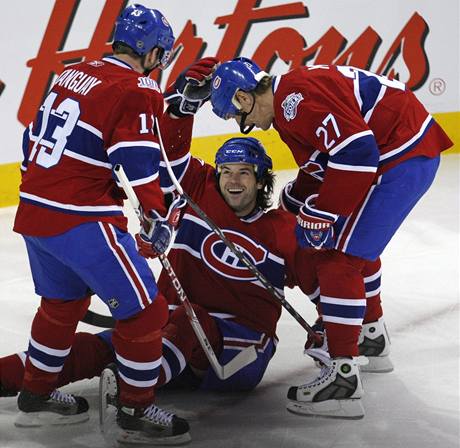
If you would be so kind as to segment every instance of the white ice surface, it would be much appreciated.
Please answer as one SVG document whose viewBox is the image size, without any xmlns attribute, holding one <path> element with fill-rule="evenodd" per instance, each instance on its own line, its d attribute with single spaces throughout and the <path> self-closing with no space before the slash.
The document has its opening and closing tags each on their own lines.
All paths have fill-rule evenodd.
<svg viewBox="0 0 460 448">
<path fill-rule="evenodd" d="M 265 377 L 257 389 L 249 394 L 226 395 L 198 392 L 159 392 L 158 405 L 175 410 L 190 421 L 193 441 L 189 446 L 203 448 L 260 448 L 265 447 L 294 448 L 301 447 L 324 448 L 459 448 L 459 157 L 455 155 L 443 156 L 439 174 L 433 186 L 403 225 L 388 247 L 383 257 L 382 295 L 386 321 L 392 338 L 392 359 L 396 369 L 390 374 L 363 374 L 365 393 L 363 400 L 366 412 L 365 419 L 351 421 L 295 416 L 284 409 L 288 387 L 302 383 L 317 371 L 311 360 L 303 356 L 304 330 L 284 311 L 278 326 L 279 346 Z M 22 238 L 11 231 L 15 208 L 0 209 L 0 357 L 23 349 L 27 346 L 30 323 L 39 302 L 34 293 Z M 86 396 L 92 406 L 90 422 L 72 428 L 21 430 L 14 427 L 13 423 L 16 412 L 16 398 L 0 398 L 0 448 L 76 448 L 105 446 L 97 426 L 97 379 L 69 385 L 66 390 Z M 287 291 L 287 299 L 311 324 L 314 320 L 314 309 L 298 291 Z M 294 176 L 293 172 L 281 172 L 278 176 L 278 186 Z M 105 307 L 98 302 L 92 305 L 93 309 L 106 313 Z M 97 332 L 95 328 L 80 324 L 79 330 Z"/>
</svg>

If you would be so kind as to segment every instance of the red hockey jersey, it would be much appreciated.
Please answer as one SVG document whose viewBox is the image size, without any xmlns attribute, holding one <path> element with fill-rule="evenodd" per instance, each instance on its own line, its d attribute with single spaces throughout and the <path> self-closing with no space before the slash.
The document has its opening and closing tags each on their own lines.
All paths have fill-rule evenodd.
<svg viewBox="0 0 460 448">
<path fill-rule="evenodd" d="M 112 169 L 117 164 L 122 164 L 145 210 L 156 209 L 161 213 L 165 212 L 158 176 L 160 153 L 157 137 L 153 134 L 153 119 L 163 113 L 163 98 L 156 82 L 134 71 L 129 65 L 114 57 L 108 57 L 99 61 L 85 62 L 69 67 L 57 78 L 33 122 L 24 132 L 23 145 L 24 160 L 21 167 L 23 174 L 20 190 L 20 203 L 17 211 L 14 230 L 25 235 L 46 236 L 59 234 L 74 226 L 90 221 L 106 221 L 126 230 L 126 221 L 122 211 L 123 200 L 121 191 L 116 184 Z"/>
<path fill-rule="evenodd" d="M 434 157 L 452 145 L 451 141 L 411 91 L 402 83 L 354 67 L 322 65 L 318 66 L 301 67 L 274 79 L 274 125 L 283 140 L 289 147 L 298 165 L 309 174 L 324 180 L 316 202 L 316 208 L 345 216 L 349 216 L 364 197 L 368 189 L 381 173 L 409 158 L 419 156 Z"/>
<path fill-rule="evenodd" d="M 285 286 L 299 285 L 304 292 L 313 298 L 318 296 L 314 261 L 325 255 L 299 249 L 295 239 L 295 216 L 282 210 L 256 211 L 249 216 L 241 218 L 229 207 L 219 192 L 215 168 L 191 156 L 189 147 L 192 119 L 163 122 L 164 133 L 167 137 L 165 141 L 175 174 L 180 180 L 183 188 L 209 217 L 252 261 L 259 270 L 282 295 Z M 209 311 L 232 319 L 253 329 L 274 335 L 282 307 L 252 274 L 213 232 L 205 222 L 187 207 L 181 221 L 169 258 L 174 269 L 184 289 L 194 303 L 204 306 Z M 174 289 L 167 275 L 162 272 L 159 282 L 159 287 L 170 303 L 179 303 Z M 173 186 L 162 161 L 160 173 L 163 188 L 172 192 Z M 176 130 L 176 135 L 168 129 Z"/>
</svg>

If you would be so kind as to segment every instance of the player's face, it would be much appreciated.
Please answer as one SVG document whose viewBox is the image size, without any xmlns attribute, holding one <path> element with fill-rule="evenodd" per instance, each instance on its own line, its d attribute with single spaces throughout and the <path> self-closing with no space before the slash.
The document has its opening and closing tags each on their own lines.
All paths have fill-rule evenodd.
<svg viewBox="0 0 460 448">
<path fill-rule="evenodd" d="M 273 104 L 271 99 L 269 96 L 251 95 L 250 93 L 239 91 L 236 95 L 238 101 L 241 105 L 241 111 L 249 114 L 246 117 L 245 126 L 256 125 L 254 126 L 263 130 L 268 130 L 271 126 L 274 116 Z M 241 115 L 233 116 L 239 125 L 241 121 Z"/>
<path fill-rule="evenodd" d="M 263 186 L 257 181 L 253 166 L 245 163 L 230 163 L 220 165 L 219 170 L 220 170 L 219 183 L 220 191 L 226 202 L 234 211 L 237 216 L 245 216 L 252 212 L 256 205 L 257 192 Z"/>
</svg>

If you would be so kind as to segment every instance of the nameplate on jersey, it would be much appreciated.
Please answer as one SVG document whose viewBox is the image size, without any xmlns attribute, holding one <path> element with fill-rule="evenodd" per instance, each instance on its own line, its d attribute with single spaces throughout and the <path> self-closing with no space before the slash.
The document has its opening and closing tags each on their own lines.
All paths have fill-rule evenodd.
<svg viewBox="0 0 460 448">
<path fill-rule="evenodd" d="M 138 87 L 142 88 L 146 88 L 160 92 L 160 89 L 156 81 L 148 77 L 139 77 L 138 80 Z"/>
<path fill-rule="evenodd" d="M 282 103 L 282 107 L 284 112 L 284 116 L 287 121 L 291 121 L 296 117 L 297 113 L 297 109 L 300 102 L 304 99 L 302 93 L 291 93 L 286 97 Z"/>
</svg>

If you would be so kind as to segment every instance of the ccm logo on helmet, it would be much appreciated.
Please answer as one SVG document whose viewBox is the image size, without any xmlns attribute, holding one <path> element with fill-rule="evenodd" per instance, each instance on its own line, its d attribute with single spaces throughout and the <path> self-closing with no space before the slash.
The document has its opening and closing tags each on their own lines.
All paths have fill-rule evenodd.
<svg viewBox="0 0 460 448">
<path fill-rule="evenodd" d="M 201 247 L 201 256 L 206 265 L 219 274 L 225 277 L 242 281 L 252 281 L 257 279 L 248 269 L 244 264 L 240 262 L 236 256 L 222 241 L 216 234 L 210 233 L 204 240 Z M 267 250 L 244 235 L 234 231 L 227 230 L 223 230 L 224 234 L 256 265 L 263 263 L 266 259 L 268 254 Z"/>
</svg>

